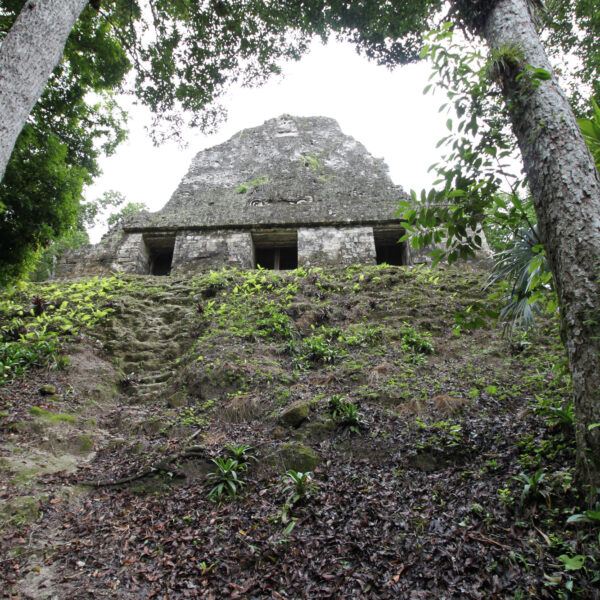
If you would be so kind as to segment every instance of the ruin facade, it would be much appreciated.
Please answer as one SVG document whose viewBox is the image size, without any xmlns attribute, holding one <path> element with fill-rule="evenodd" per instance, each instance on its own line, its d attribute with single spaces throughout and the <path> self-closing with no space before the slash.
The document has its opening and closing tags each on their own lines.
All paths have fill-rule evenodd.
<svg viewBox="0 0 600 600">
<path fill-rule="evenodd" d="M 286 269 L 317 266 L 321 267 L 383 263 L 398 265 L 409 264 L 414 258 L 405 244 L 397 241 L 404 233 L 395 217 L 398 201 L 407 197 L 401 187 L 393 184 L 383 161 L 370 155 L 362 144 L 343 133 L 335 120 L 322 117 L 294 117 L 285 115 L 265 122 L 262 126 L 241 131 L 225 143 L 199 152 L 193 160 L 189 171 L 163 209 L 155 213 L 142 213 L 130 216 L 116 229 L 108 233 L 99 244 L 64 253 L 57 270 L 57 277 L 72 277 L 113 272 L 162 275 L 181 274 L 224 267 Z"/>
</svg>

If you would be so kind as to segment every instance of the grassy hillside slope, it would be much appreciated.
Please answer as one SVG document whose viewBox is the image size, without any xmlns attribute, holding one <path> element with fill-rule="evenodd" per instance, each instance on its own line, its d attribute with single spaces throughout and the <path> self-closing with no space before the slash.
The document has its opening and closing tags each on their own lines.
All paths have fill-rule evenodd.
<svg viewBox="0 0 600 600">
<path fill-rule="evenodd" d="M 455 314 L 481 298 L 485 274 L 471 268 L 415 269 L 382 266 L 284 272 L 222 270 L 189 279 L 122 276 L 24 287 L 0 296 L 0 519 L 0 576 L 5 598 L 463 598 L 596 598 L 599 574 L 597 525 L 580 521 L 566 525 L 567 518 L 588 509 L 573 488 L 574 446 L 568 379 L 560 377 L 561 350 L 552 321 L 528 337 L 509 341 L 494 327 L 454 335 Z"/>
</svg>

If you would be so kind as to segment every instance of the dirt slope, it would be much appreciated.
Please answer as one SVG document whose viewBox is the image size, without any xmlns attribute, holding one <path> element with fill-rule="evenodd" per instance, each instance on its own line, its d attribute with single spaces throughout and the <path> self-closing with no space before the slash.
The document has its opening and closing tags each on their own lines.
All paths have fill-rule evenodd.
<svg viewBox="0 0 600 600">
<path fill-rule="evenodd" d="M 551 323 L 518 343 L 504 338 L 493 328 L 454 335 L 455 313 L 482 299 L 483 273 L 468 268 L 431 270 L 388 267 L 357 267 L 334 272 L 296 270 L 288 273 L 220 271 L 191 279 L 123 277 L 25 289 L 4 297 L 0 306 L 4 339 L 15 338 L 15 318 L 24 331 L 55 329 L 69 360 L 54 352 L 50 367 L 32 368 L 0 387 L 0 497 L 3 501 L 0 570 L 5 598 L 510 598 L 595 597 L 597 543 L 584 526 L 565 528 L 565 519 L 581 502 L 572 488 L 573 442 L 568 419 L 556 418 L 568 411 L 568 384 L 553 369 L 562 358 Z M 237 465 L 234 498 L 212 494 L 216 458 L 228 459 L 242 445 L 251 446 L 249 462 Z M 311 472 L 303 490 L 295 485 L 288 471 Z M 583 560 L 578 569 L 567 568 L 567 560 Z"/>
</svg>

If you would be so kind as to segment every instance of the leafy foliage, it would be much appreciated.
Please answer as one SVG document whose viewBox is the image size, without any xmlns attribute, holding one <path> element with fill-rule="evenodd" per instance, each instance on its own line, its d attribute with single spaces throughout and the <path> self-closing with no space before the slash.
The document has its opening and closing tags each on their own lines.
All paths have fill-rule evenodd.
<svg viewBox="0 0 600 600">
<path fill-rule="evenodd" d="M 523 484 L 520 500 L 522 506 L 528 499 L 533 501 L 540 497 L 548 498 L 548 492 L 544 489 L 543 484 L 546 478 L 546 474 L 544 469 L 540 469 L 530 476 L 523 472 L 512 478 L 516 481 Z"/>
<path fill-rule="evenodd" d="M 17 279 L 33 266 L 37 252 L 54 240 L 79 227 L 79 207 L 83 186 L 90 183 L 99 172 L 97 161 L 100 151 L 110 154 L 125 136 L 123 125 L 124 114 L 116 105 L 109 92 L 122 80 L 128 68 L 128 63 L 110 23 L 96 23 L 91 17 L 94 13 L 89 8 L 72 33 L 65 49 L 65 58 L 55 71 L 42 97 L 34 108 L 17 141 L 0 188 L 0 286 Z M 19 1 L 3 0 L 0 4 L 0 39 L 5 35 L 23 4 Z M 89 92 L 95 92 L 94 101 L 89 100 Z"/>
<path fill-rule="evenodd" d="M 312 473 L 310 472 L 298 472 L 291 469 L 286 471 L 284 479 L 287 481 L 287 485 L 283 488 L 283 493 L 289 493 L 281 510 L 281 522 L 286 525 L 289 520 L 289 514 L 296 504 L 306 499 L 311 491 L 314 487 Z M 296 523 L 296 519 L 292 519 L 288 526 L 284 529 L 284 535 L 288 535 L 293 529 Z"/>
<path fill-rule="evenodd" d="M 42 281 L 54 277 L 56 267 L 63 253 L 67 250 L 75 249 L 89 243 L 89 238 L 86 229 L 98 224 L 104 215 L 125 203 L 126 199 L 119 191 L 109 190 L 100 197 L 92 201 L 80 202 L 78 208 L 78 212 L 75 225 L 50 243 L 47 247 L 37 254 L 34 269 L 29 273 L 28 278 L 33 281 Z M 109 216 L 109 220 L 114 219 L 118 220 L 124 211 L 126 207 L 118 213 Z"/>
<path fill-rule="evenodd" d="M 241 467 L 237 460 L 230 458 L 216 458 L 211 460 L 217 467 L 216 471 L 208 475 L 208 481 L 214 485 L 209 493 L 209 497 L 215 501 L 221 501 L 225 495 L 230 499 L 234 499 L 238 494 L 241 488 L 246 483 L 239 477 L 238 472 Z"/>
<path fill-rule="evenodd" d="M 600 100 L 600 15 L 597 9 L 597 3 L 593 0 L 546 0 L 546 10 L 541 13 L 546 30 L 548 41 L 546 47 L 551 56 L 558 62 L 568 85 L 571 103 L 578 114 L 583 115 L 588 111 L 588 100 L 586 96 L 589 90 L 598 102 Z M 565 55 L 575 56 L 576 60 L 564 61 Z"/>
<path fill-rule="evenodd" d="M 586 510 L 581 513 L 574 514 L 567 519 L 567 524 L 576 523 L 585 523 L 600 526 L 600 502 L 596 502 L 594 508 Z"/>
<path fill-rule="evenodd" d="M 431 334 L 427 332 L 419 332 L 405 321 L 400 328 L 399 333 L 401 337 L 403 349 L 410 352 L 416 352 L 422 354 L 430 354 L 434 352 L 434 347 L 431 340 Z"/>
<path fill-rule="evenodd" d="M 551 285 L 552 277 L 547 264 L 543 247 L 540 243 L 537 234 L 537 226 L 527 229 L 523 228 L 516 233 L 514 241 L 510 247 L 496 254 L 494 268 L 486 287 L 500 284 L 507 293 L 502 299 L 503 305 L 498 316 L 513 332 L 515 328 L 526 331 L 534 325 L 535 314 L 540 312 L 538 300 L 541 295 L 543 286 Z M 555 298 L 552 306 L 556 306 Z"/>
<path fill-rule="evenodd" d="M 585 140 L 595 161 L 597 169 L 600 169 L 600 108 L 593 98 L 591 101 L 593 111 L 592 118 L 584 118 L 578 119 L 578 123 L 582 131 Z"/>
<path fill-rule="evenodd" d="M 445 92 L 448 100 L 440 109 L 451 114 L 446 123 L 449 133 L 437 144 L 449 149 L 442 161 L 431 166 L 438 176 L 433 189 L 421 191 L 420 196 L 411 190 L 411 201 L 400 202 L 398 213 L 408 233 L 403 239 L 410 239 L 414 248 L 425 248 L 434 243 L 438 245 L 445 244 L 445 250 L 439 248 L 431 253 L 435 264 L 444 258 L 451 262 L 472 256 L 482 245 L 482 224 L 488 215 L 500 220 L 505 228 L 516 230 L 523 222 L 523 210 L 519 203 L 507 204 L 504 195 L 500 193 L 501 186 L 508 184 L 511 190 L 509 198 L 517 197 L 517 190 L 521 183 L 520 179 L 510 172 L 509 160 L 517 155 L 515 138 L 508 131 L 508 119 L 502 96 L 497 88 L 488 78 L 492 65 L 509 59 L 505 56 L 493 56 L 487 61 L 478 48 L 469 48 L 464 41 L 455 42 L 449 25 L 430 35 L 429 43 L 423 48 L 422 56 L 433 63 L 432 83 L 425 88 L 425 94 L 435 87 Z"/>
<path fill-rule="evenodd" d="M 44 285 L 24 284 L 4 294 L 0 303 L 0 385 L 26 373 L 28 369 L 51 364 L 62 366 L 61 352 L 66 342 L 75 339 L 83 332 L 91 330 L 115 311 L 111 303 L 117 291 L 127 285 L 124 279 L 113 277 L 104 279 L 95 278 L 62 286 L 55 284 Z"/>
<path fill-rule="evenodd" d="M 254 456 L 252 453 L 253 447 L 247 444 L 227 444 L 226 449 L 231 453 L 233 457 L 238 463 L 243 464 L 254 458 Z"/>
<path fill-rule="evenodd" d="M 117 212 L 112 214 L 107 218 L 107 222 L 110 227 L 114 226 L 121 223 L 125 218 L 131 215 L 149 211 L 149 207 L 145 203 L 135 202 L 128 202 Z"/>
<path fill-rule="evenodd" d="M 360 429 L 363 424 L 362 418 L 356 405 L 347 399 L 342 395 L 331 395 L 329 402 L 329 406 L 332 417 L 338 424 L 353 433 L 360 433 Z"/>
<path fill-rule="evenodd" d="M 19 278 L 33 265 L 37 250 L 49 244 L 51 240 L 65 233 L 75 224 L 78 212 L 78 203 L 83 184 L 88 178 L 88 170 L 69 161 L 67 148 L 54 134 L 36 131 L 33 126 L 27 125 L 20 135 L 0 187 L 0 287 Z"/>
<path fill-rule="evenodd" d="M 40 340 L 33 340 L 26 344 L 15 342 L 0 342 L 0 387 L 15 378 L 24 375 L 31 367 L 42 367 L 47 365 L 55 360 L 58 346 L 57 341 L 53 339 L 42 339 Z"/>
</svg>

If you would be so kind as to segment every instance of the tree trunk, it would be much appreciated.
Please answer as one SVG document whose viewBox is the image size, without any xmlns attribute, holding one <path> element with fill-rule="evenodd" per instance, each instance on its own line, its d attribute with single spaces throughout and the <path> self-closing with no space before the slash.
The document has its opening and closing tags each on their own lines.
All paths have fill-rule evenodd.
<svg viewBox="0 0 600 600">
<path fill-rule="evenodd" d="M 3 177 L 16 140 L 33 107 L 43 92 L 53 70 L 61 59 L 66 41 L 78 18 L 89 0 L 27 0 L 11 29 L 0 45 L 0 182 Z"/>
<path fill-rule="evenodd" d="M 573 381 L 577 447 L 577 472 L 579 483 L 600 487 L 600 427 L 589 429 L 590 425 L 600 423 L 600 181 L 595 166 L 565 95 L 560 88 L 554 76 L 548 80 L 532 78 L 528 65 L 551 72 L 551 67 L 542 47 L 526 0 L 498 0 L 488 15 L 483 34 L 490 48 L 507 57 L 500 70 L 500 82 L 521 151 L 533 198 L 541 235 L 557 289 L 562 318 L 561 333 L 566 348 Z"/>
</svg>

